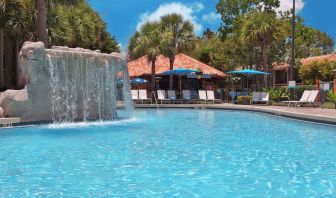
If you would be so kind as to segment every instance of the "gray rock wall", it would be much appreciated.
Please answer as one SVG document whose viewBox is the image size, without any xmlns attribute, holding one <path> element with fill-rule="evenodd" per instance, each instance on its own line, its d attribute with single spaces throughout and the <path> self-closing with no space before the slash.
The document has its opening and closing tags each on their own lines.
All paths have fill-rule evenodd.
<svg viewBox="0 0 336 198">
<path fill-rule="evenodd" d="M 0 94 L 0 106 L 3 110 L 3 116 L 8 117 L 21 117 L 21 121 L 32 121 L 51 120 L 56 118 L 60 118 L 56 121 L 63 121 L 63 115 L 55 115 L 60 113 L 69 114 L 72 110 L 76 115 L 65 119 L 65 121 L 71 121 L 84 119 L 86 113 L 90 115 L 89 119 L 97 119 L 102 118 L 102 110 L 110 109 L 117 104 L 115 100 L 113 100 L 115 92 L 115 83 L 118 73 L 125 72 L 128 74 L 126 61 L 118 54 L 104 54 L 99 51 L 93 51 L 81 48 L 55 47 L 51 49 L 45 49 L 43 42 L 25 42 L 19 55 L 19 65 L 21 73 L 21 79 L 25 82 L 26 86 L 24 90 L 8 90 Z M 99 94 L 99 98 L 91 98 L 88 103 L 89 107 L 97 107 L 89 109 L 84 107 L 86 95 L 82 92 L 88 91 L 88 88 L 82 85 L 88 76 L 96 76 L 100 83 L 91 85 L 93 90 L 100 88 L 100 92 L 92 92 L 93 96 Z M 109 112 L 110 114 L 104 114 L 104 119 L 113 118 L 114 112 Z M 83 60 L 91 60 L 90 64 L 83 65 Z M 60 82 L 52 83 L 55 79 L 55 75 Z M 76 81 L 76 90 L 71 88 Z M 76 99 L 68 96 L 75 93 Z M 64 104 L 63 107 L 55 111 L 59 106 Z M 113 82 L 106 81 L 108 79 L 112 80 Z M 59 83 L 64 80 L 66 83 Z M 94 72 L 99 72 L 99 76 Z M 111 87 L 103 87 L 101 87 L 106 85 Z M 66 57 L 67 61 L 63 61 Z M 87 77 L 83 77 L 84 73 Z M 108 104 L 113 104 L 107 107 Z"/>
</svg>

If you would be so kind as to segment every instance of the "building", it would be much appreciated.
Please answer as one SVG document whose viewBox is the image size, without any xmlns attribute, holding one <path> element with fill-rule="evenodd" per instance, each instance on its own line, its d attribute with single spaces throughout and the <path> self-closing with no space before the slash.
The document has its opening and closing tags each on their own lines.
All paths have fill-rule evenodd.
<svg viewBox="0 0 336 198">
<path fill-rule="evenodd" d="M 220 87 L 224 82 L 226 75 L 222 72 L 208 65 L 186 55 L 182 53 L 176 55 L 174 63 L 174 69 L 179 68 L 184 68 L 198 70 L 204 74 L 201 76 L 197 75 L 193 75 L 183 76 L 182 79 L 183 89 L 216 89 Z M 151 63 L 148 61 L 146 55 L 139 58 L 128 63 L 128 67 L 131 79 L 138 77 L 151 81 Z M 167 90 L 169 87 L 169 76 L 164 76 L 160 74 L 170 69 L 170 62 L 168 58 L 161 55 L 157 58 L 155 71 L 156 75 L 156 87 L 159 89 L 163 89 Z M 178 90 L 179 77 L 175 77 L 174 84 L 174 89 Z M 143 85 L 138 85 L 141 87 L 150 90 L 150 83 Z"/>
<path fill-rule="evenodd" d="M 274 63 L 273 66 L 273 85 L 276 86 L 286 86 L 289 78 L 289 64 L 287 63 Z M 329 61 L 334 62 L 336 63 L 336 53 L 332 53 L 334 54 L 329 54 L 325 55 L 310 57 L 301 59 L 300 62 L 302 66 L 308 65 L 314 62 L 325 61 L 325 60 Z M 296 74 L 297 76 L 297 72 L 295 72 Z"/>
</svg>

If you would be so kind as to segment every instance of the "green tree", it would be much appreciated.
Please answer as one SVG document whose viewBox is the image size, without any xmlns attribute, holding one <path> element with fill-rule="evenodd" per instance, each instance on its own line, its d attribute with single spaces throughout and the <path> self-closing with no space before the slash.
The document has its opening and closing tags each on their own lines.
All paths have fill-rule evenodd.
<svg viewBox="0 0 336 198">
<path fill-rule="evenodd" d="M 156 89 L 155 84 L 155 65 L 157 58 L 161 53 L 162 47 L 161 39 L 162 35 L 160 28 L 160 24 L 157 22 L 147 22 L 141 27 L 140 31 L 136 33 L 135 37 L 132 39 L 132 48 L 129 49 L 131 53 L 134 57 L 139 57 L 145 55 L 147 56 L 147 60 L 152 63 L 151 64 L 151 88 L 153 92 Z"/>
<path fill-rule="evenodd" d="M 188 21 L 184 20 L 182 16 L 177 14 L 172 14 L 168 15 L 162 16 L 160 21 L 161 25 L 161 30 L 163 34 L 162 39 L 163 46 L 162 51 L 164 56 L 168 57 L 170 61 L 170 70 L 173 70 L 174 63 L 175 59 L 175 55 L 179 53 L 187 50 L 192 48 L 194 44 L 194 37 L 195 37 L 193 32 L 194 28 L 192 24 Z M 170 76 L 169 87 L 172 90 L 173 80 L 173 76 Z"/>
<path fill-rule="evenodd" d="M 4 58 L 3 60 L 4 54 L 4 31 L 11 29 L 12 27 L 16 25 L 17 17 L 19 15 L 21 6 L 19 1 L 13 0 L 0 0 L 0 83 L 4 82 L 3 81 L 3 76 Z"/>
<path fill-rule="evenodd" d="M 326 61 L 321 61 L 317 62 L 317 61 L 307 65 L 301 65 L 299 68 L 299 75 L 300 77 L 304 83 L 305 84 L 309 84 L 313 85 L 316 81 L 317 80 L 325 81 L 325 82 L 334 80 L 333 79 L 333 71 L 336 67 L 336 65 L 334 62 Z"/>
<path fill-rule="evenodd" d="M 221 18 L 223 22 L 219 30 L 219 32 L 224 38 L 228 35 L 233 33 L 239 24 L 239 19 L 252 11 L 256 11 L 254 10 L 260 11 L 273 12 L 274 14 L 276 7 L 277 9 L 280 5 L 280 4 L 279 0 L 219 0 L 219 1 L 216 6 L 217 10 L 217 11 L 221 16 Z"/>
<path fill-rule="evenodd" d="M 70 0 L 72 1 L 66 0 L 48 0 L 50 1 L 42 0 L 37 0 L 38 14 L 38 30 L 39 40 L 43 42 L 47 46 L 48 46 L 48 42 L 47 17 L 47 4 L 49 8 L 50 9 L 53 5 L 57 4 L 74 5 L 75 5 L 82 1 L 80 0 Z"/>
<path fill-rule="evenodd" d="M 280 26 L 279 22 L 276 17 L 276 14 L 271 12 L 251 12 L 243 18 L 242 26 L 241 31 L 241 39 L 245 45 L 253 47 L 259 47 L 261 52 L 261 62 L 262 68 L 264 72 L 268 72 L 268 56 L 267 51 L 269 46 L 271 42 L 277 41 L 277 36 L 280 32 L 279 26 Z M 264 85 L 266 88 L 268 84 L 267 81 L 267 77 L 265 74 L 264 79 Z"/>
</svg>

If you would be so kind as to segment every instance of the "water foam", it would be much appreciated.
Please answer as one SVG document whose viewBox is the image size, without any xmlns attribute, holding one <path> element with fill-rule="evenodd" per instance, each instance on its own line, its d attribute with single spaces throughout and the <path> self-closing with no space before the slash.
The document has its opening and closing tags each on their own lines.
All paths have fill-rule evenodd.
<svg viewBox="0 0 336 198">
<path fill-rule="evenodd" d="M 90 121 L 82 122 L 74 122 L 58 123 L 54 123 L 46 125 L 44 127 L 49 129 L 53 129 L 72 128 L 81 128 L 100 127 L 108 126 L 121 125 L 127 125 L 127 124 L 139 122 L 139 119 L 137 118 L 128 118 L 130 119 L 125 119 L 109 121 L 96 121 L 88 122 Z"/>
</svg>

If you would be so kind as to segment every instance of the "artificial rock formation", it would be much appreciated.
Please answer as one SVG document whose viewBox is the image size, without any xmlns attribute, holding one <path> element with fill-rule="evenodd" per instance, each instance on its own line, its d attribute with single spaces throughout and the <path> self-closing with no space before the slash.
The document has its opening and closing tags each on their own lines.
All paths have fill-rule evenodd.
<svg viewBox="0 0 336 198">
<path fill-rule="evenodd" d="M 21 90 L 9 90 L 0 94 L 0 106 L 4 111 L 4 115 L 8 117 L 21 117 L 21 121 L 29 121 L 52 120 L 56 122 L 70 122 L 78 120 L 105 119 L 112 119 L 116 118 L 116 106 L 118 90 L 117 87 L 117 78 L 124 78 L 126 83 L 122 90 L 126 108 L 130 111 L 132 104 L 130 95 L 127 65 L 125 59 L 118 54 L 107 54 L 80 48 L 72 48 L 55 46 L 50 49 L 45 49 L 43 42 L 25 42 L 21 50 L 19 60 L 19 69 L 21 73 L 20 77 L 26 85 L 25 89 Z"/>
</svg>

